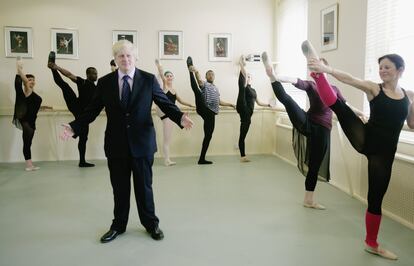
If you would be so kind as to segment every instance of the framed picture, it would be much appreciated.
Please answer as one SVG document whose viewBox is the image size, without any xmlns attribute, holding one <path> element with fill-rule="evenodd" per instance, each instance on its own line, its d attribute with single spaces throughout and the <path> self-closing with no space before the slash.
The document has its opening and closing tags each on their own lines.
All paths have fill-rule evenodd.
<svg viewBox="0 0 414 266">
<path fill-rule="evenodd" d="M 232 51 L 232 45 L 231 34 L 229 33 L 210 33 L 209 36 L 209 61 L 231 61 Z"/>
<path fill-rule="evenodd" d="M 5 51 L 6 57 L 15 57 L 19 56 L 27 58 L 33 58 L 33 35 L 32 28 L 22 27 L 4 27 L 5 39 Z"/>
<path fill-rule="evenodd" d="M 56 52 L 56 58 L 69 59 L 79 59 L 78 48 L 78 31 L 74 29 L 67 29 L 51 28 L 51 50 Z"/>
<path fill-rule="evenodd" d="M 183 59 L 183 32 L 181 31 L 160 31 L 159 34 L 159 58 L 162 59 Z"/>
<path fill-rule="evenodd" d="M 138 43 L 137 36 L 137 31 L 129 30 L 113 30 L 113 37 L 112 44 L 120 40 L 127 40 L 131 42 L 134 46 L 137 53 L 138 53 L 137 44 Z M 138 57 L 138 54 L 137 55 Z"/>
<path fill-rule="evenodd" d="M 327 51 L 337 49 L 338 35 L 337 31 L 338 27 L 338 3 L 331 6 L 322 10 L 321 13 L 321 51 Z"/>
<path fill-rule="evenodd" d="M 121 40 L 127 40 L 134 44 L 136 47 L 137 39 L 137 31 L 116 30 L 115 30 L 113 32 L 113 44 L 118 41 Z"/>
</svg>

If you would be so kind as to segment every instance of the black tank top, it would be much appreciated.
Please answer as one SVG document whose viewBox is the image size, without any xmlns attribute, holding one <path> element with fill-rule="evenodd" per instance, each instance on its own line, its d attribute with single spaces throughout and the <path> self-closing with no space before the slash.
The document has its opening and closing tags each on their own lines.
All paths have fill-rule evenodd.
<svg viewBox="0 0 414 266">
<path fill-rule="evenodd" d="M 247 106 L 249 112 L 253 113 L 255 103 L 257 96 L 257 94 L 255 90 L 249 85 L 247 85 L 245 92 L 245 98 Z"/>
<path fill-rule="evenodd" d="M 176 100 L 176 95 L 171 93 L 170 91 L 167 91 L 166 95 L 171 102 L 175 104 Z"/>
<path fill-rule="evenodd" d="M 383 90 L 382 84 L 379 84 L 380 88 L 380 91 L 378 95 L 370 101 L 370 117 L 368 123 L 367 122 L 368 132 L 367 141 L 370 142 L 371 150 L 395 150 L 397 146 L 400 133 L 408 114 L 408 109 L 410 102 L 404 89 L 402 89 L 405 96 L 401 99 L 392 99 L 385 94 Z"/>
</svg>

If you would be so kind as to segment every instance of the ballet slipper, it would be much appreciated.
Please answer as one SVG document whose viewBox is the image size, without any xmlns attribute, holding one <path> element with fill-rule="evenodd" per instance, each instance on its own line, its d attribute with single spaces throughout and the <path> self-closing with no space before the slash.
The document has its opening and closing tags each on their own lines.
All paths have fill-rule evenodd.
<svg viewBox="0 0 414 266">
<path fill-rule="evenodd" d="M 176 164 L 177 163 L 169 160 L 167 160 L 164 162 L 165 166 L 172 166 Z"/>
<path fill-rule="evenodd" d="M 318 210 L 325 210 L 326 208 L 326 207 L 320 204 L 316 203 L 305 203 L 304 201 L 303 205 L 304 207 Z"/>
<path fill-rule="evenodd" d="M 270 80 L 272 83 L 276 81 L 277 80 L 272 66 L 268 55 L 267 52 L 263 52 L 262 55 L 262 61 L 264 65 L 266 72 L 266 73 L 270 79 Z"/>
<path fill-rule="evenodd" d="M 319 60 L 319 58 L 316 52 L 316 51 L 312 45 L 308 40 L 306 40 L 302 43 L 301 47 L 302 51 L 308 62 L 312 59 Z"/>
<path fill-rule="evenodd" d="M 251 162 L 251 160 L 245 156 L 240 158 L 240 162 L 245 162 L 243 163 L 247 162 Z"/>
<path fill-rule="evenodd" d="M 241 55 L 239 62 L 240 66 L 245 67 L 246 65 L 246 57 L 245 59 L 244 55 Z"/>
<path fill-rule="evenodd" d="M 25 170 L 26 171 L 35 171 L 40 169 L 40 167 L 35 166 L 31 165 L 33 166 L 26 167 Z"/>
<path fill-rule="evenodd" d="M 192 67 L 193 66 L 193 62 L 191 57 L 189 56 L 188 55 L 186 62 L 188 68 Z"/>
<path fill-rule="evenodd" d="M 377 255 L 386 259 L 393 260 L 397 260 L 398 258 L 398 256 L 392 252 L 388 250 L 379 247 L 379 246 L 375 248 L 367 245 L 365 245 L 365 249 L 364 250 L 369 253 Z"/>
</svg>

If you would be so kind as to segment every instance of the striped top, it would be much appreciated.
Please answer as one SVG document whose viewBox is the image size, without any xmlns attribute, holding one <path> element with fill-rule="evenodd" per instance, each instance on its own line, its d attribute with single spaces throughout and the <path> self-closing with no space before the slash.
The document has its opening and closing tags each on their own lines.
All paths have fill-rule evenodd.
<svg viewBox="0 0 414 266">
<path fill-rule="evenodd" d="M 201 91 L 204 97 L 207 107 L 216 114 L 220 113 L 219 112 L 220 93 L 214 84 L 208 82 L 204 82 Z"/>
</svg>

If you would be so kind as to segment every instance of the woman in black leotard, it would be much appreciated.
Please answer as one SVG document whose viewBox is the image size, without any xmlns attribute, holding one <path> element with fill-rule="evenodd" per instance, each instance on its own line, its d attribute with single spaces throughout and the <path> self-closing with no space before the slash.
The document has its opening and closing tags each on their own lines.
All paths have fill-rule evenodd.
<svg viewBox="0 0 414 266">
<path fill-rule="evenodd" d="M 246 157 L 245 150 L 245 139 L 249 129 L 251 122 L 251 117 L 253 114 L 255 102 L 260 106 L 265 107 L 270 107 L 270 104 L 265 104 L 261 102 L 257 99 L 257 94 L 255 90 L 251 87 L 251 81 L 252 79 L 250 74 L 246 72 L 245 65 L 246 67 L 246 61 L 244 57 L 245 56 L 241 56 L 239 64 L 240 64 L 240 72 L 238 82 L 238 89 L 239 87 L 236 109 L 239 114 L 240 118 L 240 131 L 238 143 L 241 158 L 240 161 L 243 162 L 250 162 L 250 159 Z"/>
<path fill-rule="evenodd" d="M 366 156 L 368 160 L 368 207 L 365 218 L 366 228 L 365 250 L 389 259 L 397 259 L 396 255 L 391 252 L 380 247 L 377 241 L 377 237 L 381 221 L 381 209 L 382 201 L 388 187 L 391 175 L 392 167 L 400 133 L 406 119 L 409 128 L 414 128 L 414 92 L 405 90 L 400 87 L 398 82 L 405 68 L 404 60 L 398 55 L 392 53 L 378 58 L 379 68 L 379 73 L 382 83 L 378 84 L 370 81 L 358 79 L 345 72 L 326 65 L 318 59 L 311 45 L 307 43 L 303 50 L 308 59 L 310 69 L 318 73 L 311 74 L 315 80 L 321 98 L 336 114 L 345 134 L 355 149 Z M 328 73 L 338 80 L 365 92 L 370 103 L 371 114 L 367 124 L 362 123 L 360 119 L 346 106 L 342 100 L 336 97 L 336 93 L 332 91 L 331 87 L 323 73 Z"/>
<path fill-rule="evenodd" d="M 14 115 L 13 119 L 13 123 L 15 126 L 23 131 L 23 152 L 26 164 L 25 171 L 32 171 L 37 170 L 40 168 L 33 165 L 31 154 L 31 146 L 36 128 L 35 122 L 37 118 L 37 114 L 41 106 L 42 98 L 34 92 L 35 78 L 32 74 L 25 74 L 23 70 L 23 62 L 19 57 L 16 64 L 17 66 L 17 74 L 15 78 L 15 82 L 16 98 Z M 22 87 L 22 81 L 24 86 L 24 91 Z"/>
<path fill-rule="evenodd" d="M 169 99 L 174 103 L 177 101 L 181 104 L 188 107 L 195 107 L 195 106 L 182 100 L 177 94 L 173 87 L 173 83 L 174 77 L 173 73 L 170 71 L 166 71 L 164 72 L 163 68 L 158 59 L 156 59 L 155 63 L 157 67 L 159 75 L 162 80 L 163 85 L 162 87 L 164 92 Z M 161 119 L 163 123 L 163 148 L 164 164 L 167 166 L 171 166 L 176 164 L 176 162 L 170 160 L 170 153 L 169 146 L 171 141 L 171 137 L 174 126 L 174 123 L 156 106 L 157 113 Z"/>
</svg>

